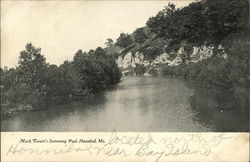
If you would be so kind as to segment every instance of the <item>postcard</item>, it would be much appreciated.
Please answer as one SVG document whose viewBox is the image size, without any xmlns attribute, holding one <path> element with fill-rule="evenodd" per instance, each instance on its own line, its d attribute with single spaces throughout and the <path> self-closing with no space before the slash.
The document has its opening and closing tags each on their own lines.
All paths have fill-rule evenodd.
<svg viewBox="0 0 250 162">
<path fill-rule="evenodd" d="M 249 0 L 208 0 L 144 1 L 138 0 L 120 1 L 116 0 L 92 1 L 63 1 L 51 0 L 31 1 L 27 0 L 15 1 L 3 0 L 1 4 L 1 155 L 1 161 L 141 161 L 249 161 L 249 150 L 250 54 Z"/>
</svg>

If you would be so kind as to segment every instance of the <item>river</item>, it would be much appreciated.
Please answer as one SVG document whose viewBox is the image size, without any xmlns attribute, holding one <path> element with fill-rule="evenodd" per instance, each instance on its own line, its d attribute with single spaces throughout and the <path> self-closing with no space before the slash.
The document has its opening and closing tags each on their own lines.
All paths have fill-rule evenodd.
<svg viewBox="0 0 250 162">
<path fill-rule="evenodd" d="M 135 131 L 139 132 L 143 131 L 172 132 L 207 131 L 247 131 L 248 121 L 243 114 L 237 112 L 237 108 L 227 108 L 226 110 L 219 107 L 220 104 L 218 98 L 224 98 L 224 101 L 227 101 L 227 95 L 217 91 L 201 88 L 194 83 L 184 80 L 165 77 L 150 77 L 143 76 L 139 77 L 123 77 L 120 83 L 105 91 L 85 97 L 81 100 L 72 102 L 69 104 L 54 106 L 42 111 L 24 112 L 12 117 L 1 120 L 1 130 L 4 131 L 114 131 Z"/>
</svg>

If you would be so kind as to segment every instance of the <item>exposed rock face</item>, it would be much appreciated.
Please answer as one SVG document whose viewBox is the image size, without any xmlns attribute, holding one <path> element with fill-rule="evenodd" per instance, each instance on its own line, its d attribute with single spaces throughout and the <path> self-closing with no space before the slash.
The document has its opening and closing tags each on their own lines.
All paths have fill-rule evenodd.
<svg viewBox="0 0 250 162">
<path fill-rule="evenodd" d="M 147 61 L 144 60 L 144 55 L 142 53 L 136 52 L 134 56 L 133 57 L 131 52 L 128 52 L 124 57 L 123 59 L 122 56 L 118 56 L 120 57 L 117 59 L 118 68 L 119 67 L 123 69 L 126 69 L 130 67 L 136 67 L 136 64 L 141 64 L 139 65 L 146 64 L 147 64 Z"/>
<path fill-rule="evenodd" d="M 132 65 L 133 61 L 132 63 L 132 53 L 130 52 L 124 56 L 122 63 L 122 68 L 126 69 L 127 68 L 131 65 Z"/>
<path fill-rule="evenodd" d="M 154 61 L 153 60 L 152 65 L 167 64 L 168 64 L 172 61 L 169 61 L 168 57 L 170 56 L 166 53 L 164 53 L 162 54 L 161 55 L 156 57 Z"/>
<path fill-rule="evenodd" d="M 135 55 L 134 60 L 133 60 L 135 64 L 143 64 L 144 60 L 144 56 L 143 53 L 136 52 Z"/>
<path fill-rule="evenodd" d="M 191 55 L 190 56 L 190 61 L 189 59 L 188 63 L 192 62 L 195 63 L 201 61 L 205 59 L 207 59 L 213 55 L 213 47 L 211 46 L 203 46 L 199 47 L 193 47 L 193 51 Z"/>
<path fill-rule="evenodd" d="M 185 61 L 185 63 L 196 63 L 205 59 L 206 59 L 210 58 L 213 54 L 213 46 L 209 46 L 193 47 L 192 53 L 188 53 L 183 46 L 182 46 L 175 55 L 177 56 L 173 59 L 170 59 L 170 57 L 171 53 L 163 53 L 155 58 L 154 60 L 145 60 L 144 57 L 143 53 L 137 52 L 133 55 L 132 52 L 128 52 L 122 59 L 122 55 L 117 59 L 117 63 L 120 68 L 127 71 L 129 67 L 130 68 L 134 68 L 138 65 L 142 65 L 145 67 L 155 67 L 162 64 L 166 64 L 169 66 L 177 66 L 181 64 Z M 222 51 L 222 57 L 226 59 L 226 55 L 227 54 L 223 53 L 223 47 L 219 46 L 219 47 Z M 186 56 L 190 55 L 189 56 L 189 57 Z"/>
<path fill-rule="evenodd" d="M 228 57 L 227 58 L 227 53 L 225 52 L 224 47 L 223 48 L 221 45 L 218 46 L 218 50 L 222 51 L 220 53 L 222 58 L 227 59 Z"/>
<path fill-rule="evenodd" d="M 123 59 L 122 56 L 119 56 L 117 60 L 116 59 L 116 63 L 120 69 L 121 68 L 122 68 L 123 63 Z"/>
<path fill-rule="evenodd" d="M 169 66 L 175 66 L 180 65 L 183 61 L 182 57 L 183 57 L 185 50 L 184 52 L 184 47 L 182 47 L 178 50 L 176 58 L 171 62 L 170 61 Z"/>
</svg>

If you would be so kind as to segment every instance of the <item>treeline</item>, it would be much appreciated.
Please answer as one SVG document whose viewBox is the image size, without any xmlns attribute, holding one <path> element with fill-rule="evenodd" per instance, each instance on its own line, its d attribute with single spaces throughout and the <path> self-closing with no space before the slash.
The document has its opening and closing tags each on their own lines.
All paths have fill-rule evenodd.
<svg viewBox="0 0 250 162">
<path fill-rule="evenodd" d="M 199 2 L 192 3 L 187 6 L 183 8 L 178 8 L 173 4 L 168 4 L 165 9 L 161 11 L 154 17 L 148 18 L 147 25 L 151 31 L 155 33 L 159 36 L 170 41 L 169 48 L 176 49 L 173 47 L 178 47 L 184 40 L 193 45 L 202 45 L 206 44 L 210 45 L 217 46 L 229 35 L 238 31 L 243 30 L 249 28 L 249 4 L 247 0 L 221 0 L 217 1 L 211 0 L 202 0 Z"/>
<path fill-rule="evenodd" d="M 25 50 L 21 51 L 17 68 L 3 69 L 1 67 L 1 110 L 5 108 L 17 108 L 23 105 L 29 105 L 33 108 L 43 108 L 51 105 L 69 102 L 72 98 L 89 94 L 106 88 L 119 81 L 121 77 L 121 73 L 115 62 L 113 57 L 106 55 L 106 51 L 99 47 L 95 50 L 91 50 L 88 52 L 83 52 L 80 49 L 74 56 L 73 61 L 66 61 L 59 66 L 55 65 L 51 65 L 47 63 L 45 58 L 41 53 L 41 49 L 35 47 L 30 43 L 26 45 Z"/>
</svg>

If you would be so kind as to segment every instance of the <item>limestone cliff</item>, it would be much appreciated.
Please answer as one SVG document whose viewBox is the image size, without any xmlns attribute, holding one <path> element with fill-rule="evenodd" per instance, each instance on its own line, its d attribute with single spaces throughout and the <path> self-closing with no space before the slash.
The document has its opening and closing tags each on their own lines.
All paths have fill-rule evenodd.
<svg viewBox="0 0 250 162">
<path fill-rule="evenodd" d="M 209 46 L 204 45 L 199 47 L 196 46 L 192 47 L 192 50 L 185 50 L 185 46 L 181 46 L 177 52 L 169 52 L 171 53 L 164 52 L 158 56 L 154 59 L 145 59 L 144 54 L 138 51 L 133 54 L 131 51 L 128 52 L 124 55 L 120 55 L 116 61 L 119 67 L 122 69 L 123 73 L 127 73 L 133 71 L 133 69 L 137 67 L 137 66 L 141 66 L 147 69 L 151 67 L 156 67 L 161 65 L 176 66 L 177 66 L 183 63 L 189 64 L 190 63 L 196 63 L 205 59 L 212 57 L 213 53 L 213 48 L 215 47 Z M 222 52 L 222 56 L 225 60 L 226 58 L 226 54 Z M 219 48 L 223 50 L 223 49 L 220 45 Z"/>
</svg>

